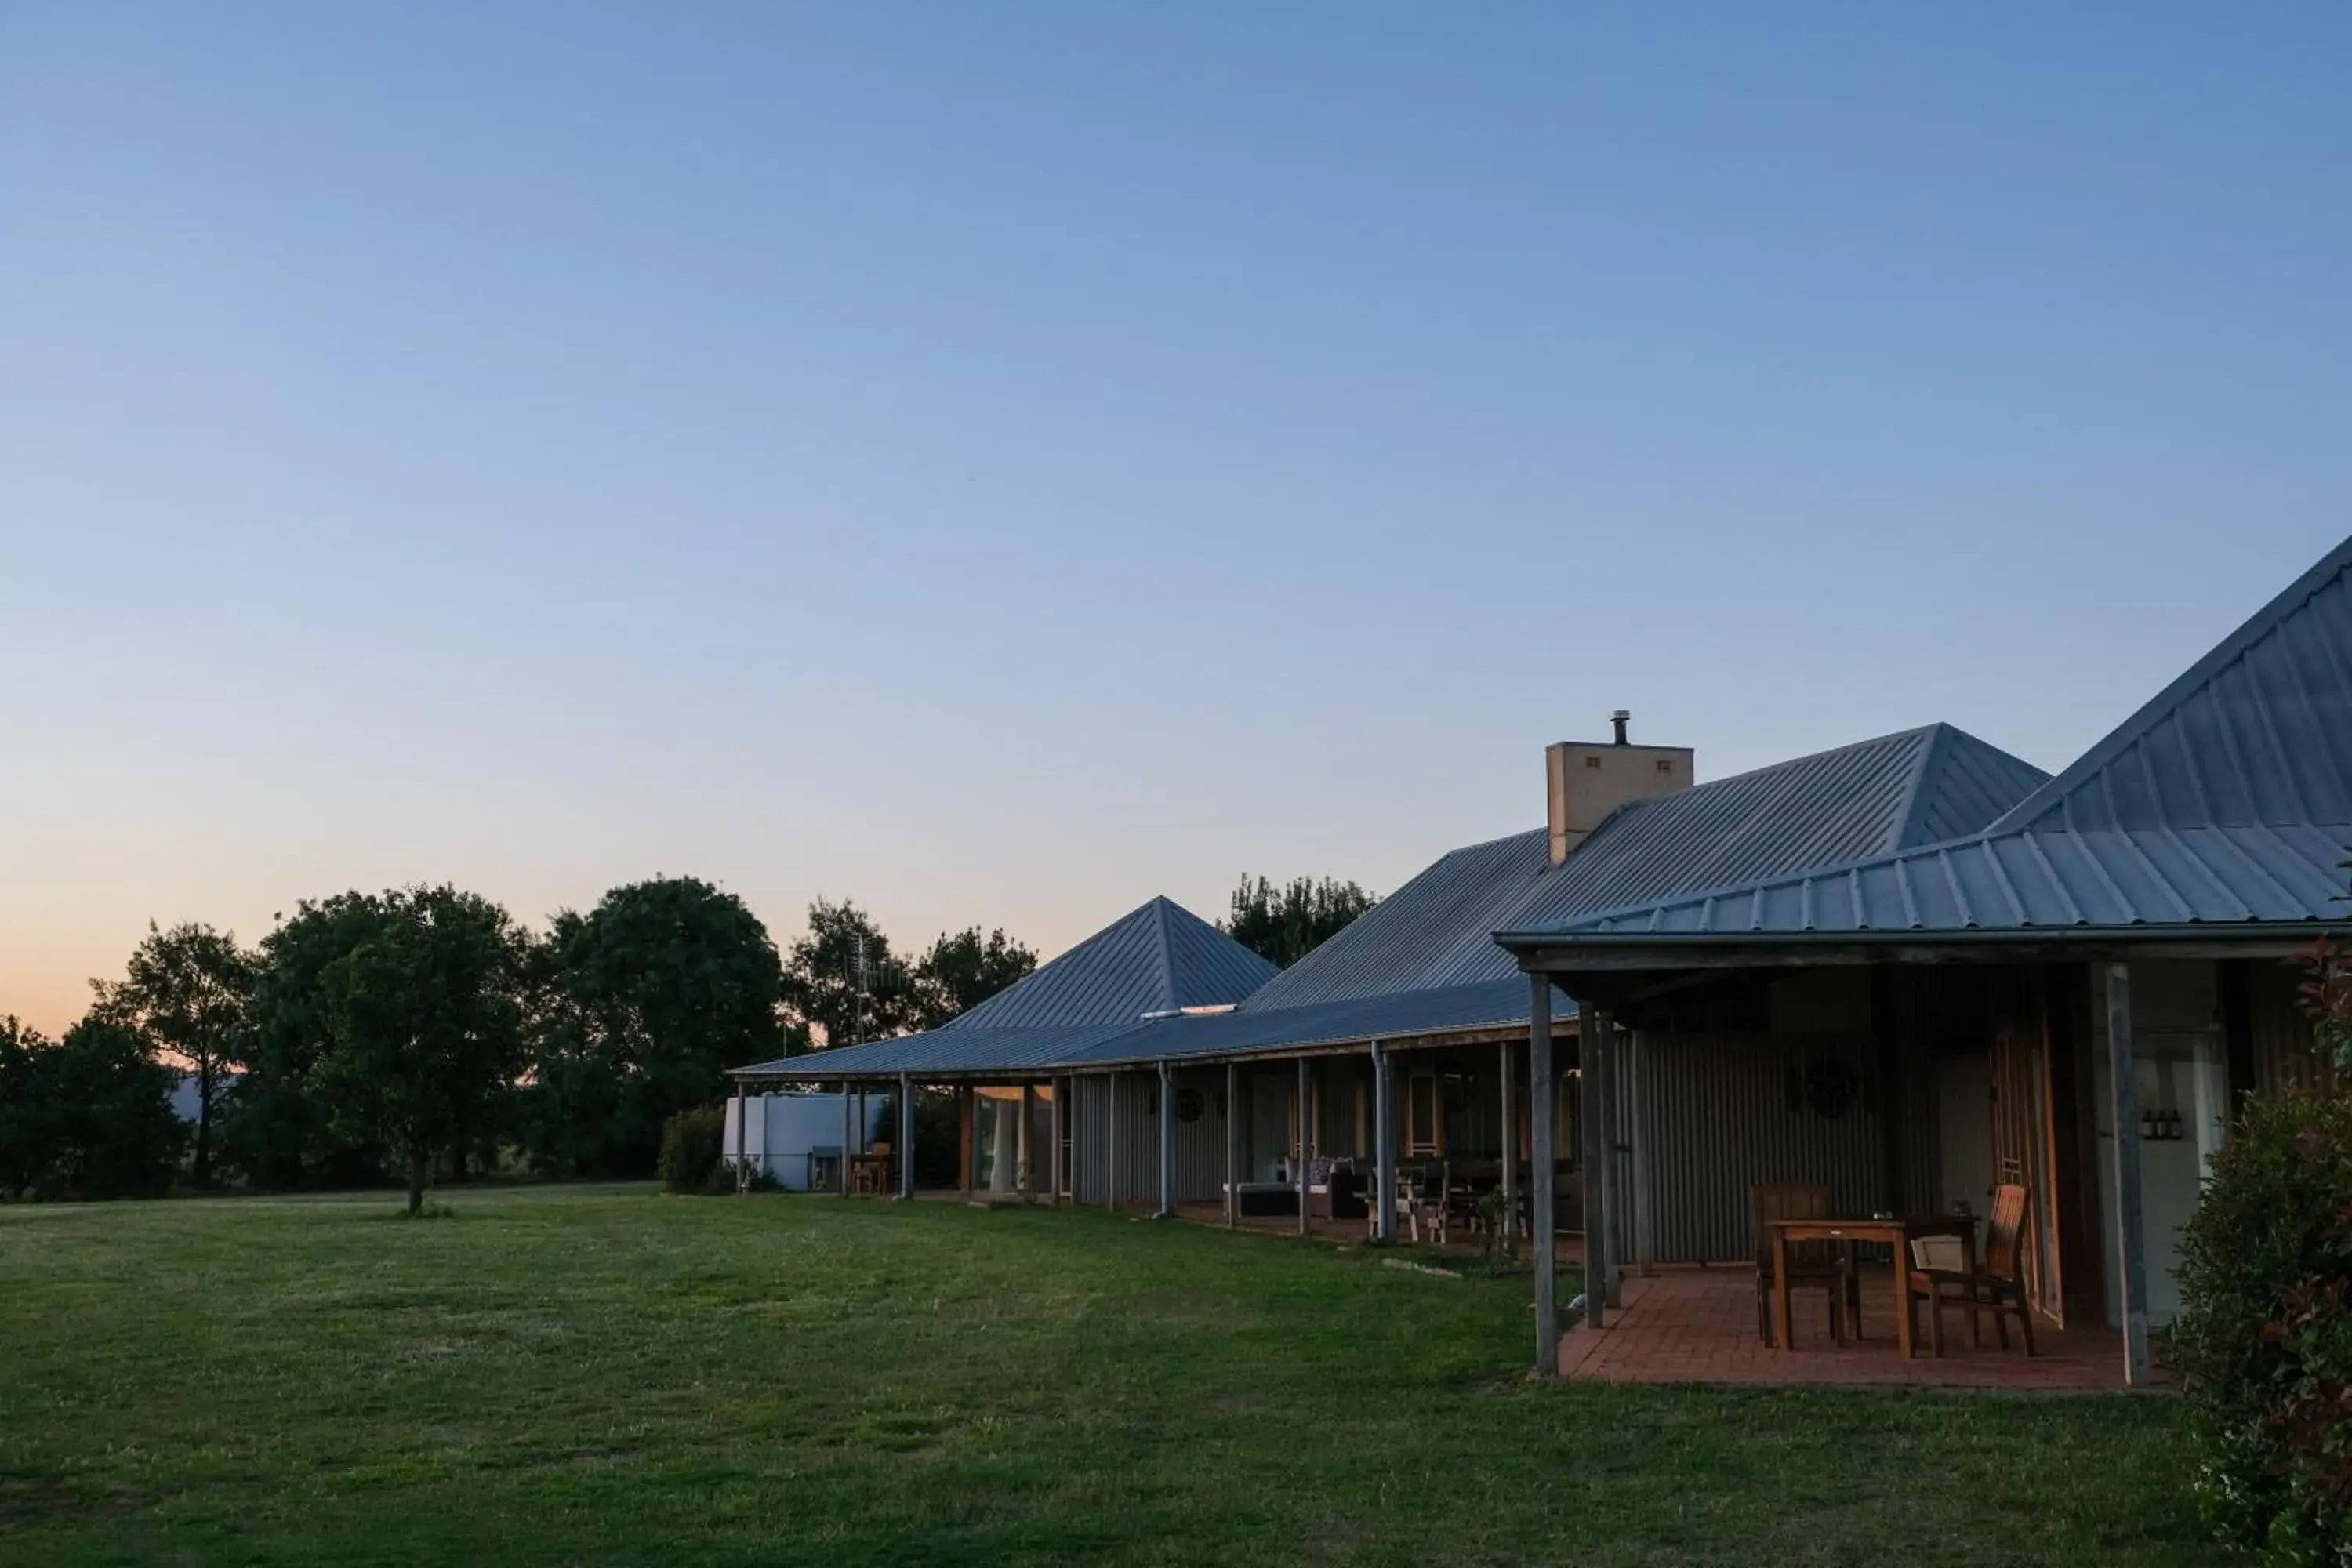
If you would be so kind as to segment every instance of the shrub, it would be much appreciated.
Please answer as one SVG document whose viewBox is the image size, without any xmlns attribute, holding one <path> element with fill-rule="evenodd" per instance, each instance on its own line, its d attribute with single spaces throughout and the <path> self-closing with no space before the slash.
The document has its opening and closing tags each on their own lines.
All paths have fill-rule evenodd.
<svg viewBox="0 0 2352 1568">
<path fill-rule="evenodd" d="M 2199 1484 L 2224 1542 L 2265 1562 L 2285 1564 L 2352 1563 L 2352 1098 L 2296 1090 L 2248 1100 L 2213 1167 L 2202 1203 L 2182 1233 L 2180 1279 L 2184 1307 L 2174 1331 L 2174 1347 L 2196 1412 L 2203 1454 Z"/>
<path fill-rule="evenodd" d="M 716 1193 L 730 1187 L 721 1165 L 727 1111 L 721 1104 L 677 1111 L 665 1121 L 656 1168 L 665 1189 L 674 1193 Z"/>
</svg>

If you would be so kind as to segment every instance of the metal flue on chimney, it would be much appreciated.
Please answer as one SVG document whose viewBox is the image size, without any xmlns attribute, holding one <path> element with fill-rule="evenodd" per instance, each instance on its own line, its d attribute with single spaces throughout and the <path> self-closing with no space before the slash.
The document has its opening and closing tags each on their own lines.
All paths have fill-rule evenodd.
<svg viewBox="0 0 2352 1568">
<path fill-rule="evenodd" d="M 1631 714 L 1629 710 L 1621 709 L 1612 711 L 1611 717 L 1613 731 L 1613 744 L 1623 747 L 1629 743 L 1628 728 L 1630 723 Z"/>
</svg>

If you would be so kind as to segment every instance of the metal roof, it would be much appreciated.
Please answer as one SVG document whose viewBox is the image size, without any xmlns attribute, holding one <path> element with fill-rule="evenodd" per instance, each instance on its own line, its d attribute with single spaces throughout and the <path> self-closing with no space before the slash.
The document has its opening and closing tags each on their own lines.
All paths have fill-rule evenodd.
<svg viewBox="0 0 2352 1568">
<path fill-rule="evenodd" d="M 1584 913 L 1874 856 L 1948 834 L 1951 823 L 1979 828 L 2048 780 L 2042 771 L 1949 725 L 1936 724 L 1832 750 L 1625 805 L 1609 816 L 1559 867 L 1550 867 L 1543 828 L 1449 854 L 1248 998 L 1242 1013 L 1500 980 L 1517 973 L 1517 963 L 1492 941 L 1496 929 L 1547 926 Z"/>
<path fill-rule="evenodd" d="M 1134 1023 L 1148 1015 L 1196 1006 L 1233 1005 L 1250 994 L 1276 973 L 1274 964 L 1165 897 L 1156 897 L 946 1026 L 948 1031 Z"/>
<path fill-rule="evenodd" d="M 949 1027 L 812 1052 L 732 1069 L 738 1078 L 817 1079 L 866 1076 L 895 1076 L 900 1073 L 951 1072 L 1055 1066 L 1082 1057 L 1087 1048 L 1143 1026 L 1130 1018 L 1125 1022 L 1045 1027 L 992 1028 Z"/>
<path fill-rule="evenodd" d="M 776 1060 L 736 1070 L 740 1078 L 808 1080 L 873 1076 L 982 1073 L 1097 1068 L 1208 1056 L 1405 1037 L 1490 1026 L 1523 1025 L 1528 1016 L 1527 979 L 1516 974 L 1498 982 L 1420 991 L 1251 1015 L 1228 1013 L 1050 1028 L 947 1028 Z M 1556 993 L 1557 1016 L 1572 1016 L 1573 1004 Z"/>
<path fill-rule="evenodd" d="M 1632 938 L 1802 936 L 1818 933 L 2095 931 L 2303 922 L 2352 923 L 2343 867 L 2352 826 L 2352 542 L 2349 539 L 2082 758 L 1979 832 L 1904 854 L 1546 923 L 1510 925 L 1497 939 L 1518 948 L 1581 936 Z"/>
</svg>

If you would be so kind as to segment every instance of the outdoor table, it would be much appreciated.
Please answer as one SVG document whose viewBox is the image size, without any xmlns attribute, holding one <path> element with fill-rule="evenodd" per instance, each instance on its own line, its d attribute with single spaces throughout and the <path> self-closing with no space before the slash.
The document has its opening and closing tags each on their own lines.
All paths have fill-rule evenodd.
<svg viewBox="0 0 2352 1568">
<path fill-rule="evenodd" d="M 1791 1346 L 1791 1319 L 1789 1285 L 1790 1243 L 1827 1239 L 1849 1246 L 1859 1241 L 1886 1243 L 1892 1249 L 1896 1331 L 1899 1352 L 1906 1361 L 1914 1354 L 1914 1337 L 1909 1299 L 1911 1263 L 1909 1242 L 1916 1237 L 1950 1234 L 1962 1237 L 1969 1253 L 1968 1268 L 1974 1270 L 1975 1220 L 1962 1215 L 1909 1219 L 1874 1216 L 1854 1218 L 1825 1217 L 1780 1219 L 1771 1222 L 1774 1268 L 1773 1311 L 1778 1331 L 1777 1348 L 1784 1352 Z M 1863 1337 L 1858 1321 L 1854 1338 Z"/>
</svg>

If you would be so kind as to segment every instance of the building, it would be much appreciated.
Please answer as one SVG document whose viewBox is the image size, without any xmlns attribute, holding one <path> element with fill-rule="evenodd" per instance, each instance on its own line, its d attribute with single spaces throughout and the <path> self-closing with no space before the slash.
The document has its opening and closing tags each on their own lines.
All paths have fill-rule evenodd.
<svg viewBox="0 0 2352 1568">
<path fill-rule="evenodd" d="M 1391 1192 L 1374 1128 L 1391 1125 L 1392 1158 L 1441 1162 L 1452 1181 L 1496 1180 L 1514 1211 L 1537 1135 L 1528 1120 L 1530 990 L 1495 930 L 1899 850 L 1982 826 L 2045 782 L 2046 774 L 1960 731 L 1933 724 L 1694 787 L 1689 750 L 1633 745 L 1621 717 L 1612 741 L 1548 748 L 1542 826 L 1446 855 L 1314 952 L 1282 973 L 1164 898 L 1150 901 L 943 1029 L 755 1066 L 736 1075 L 746 1089 L 818 1083 L 955 1086 L 965 1100 L 963 1167 L 970 1187 L 1118 1206 L 1146 1201 L 1160 1212 L 1232 1200 L 1234 1211 L 1349 1217 L 1359 1192 Z M 1570 1088 L 1555 1119 L 1554 1192 L 1563 1229 L 1582 1227 L 1581 1150 Z M 1551 1026 L 1567 1059 L 1574 1054 L 1574 1005 L 1553 998 Z M 1745 1226 L 1736 1203 L 1717 1220 Z"/>
<path fill-rule="evenodd" d="M 2239 1094 L 2311 1077 L 2318 1067 L 2294 1005 L 2294 957 L 2352 929 L 2345 866 L 2352 825 L 2352 543 L 2346 542 L 2071 766 L 1971 830 L 1877 855 L 1601 910 L 1501 922 L 1497 940 L 1528 972 L 1581 1003 L 1600 1086 L 1584 1113 L 1620 1150 L 1599 1179 L 1608 1216 L 1588 1266 L 1616 1287 L 1656 1258 L 1721 1251 L 1724 1201 L 1751 1182 L 1805 1176 L 1830 1181 L 1846 1207 L 1937 1211 L 2007 1182 L 2031 1194 L 2024 1276 L 2033 1309 L 2052 1326 L 2088 1321 L 2119 1331 L 2126 1382 L 2147 1378 L 2147 1327 L 2172 1315 L 2174 1244 Z"/>
<path fill-rule="evenodd" d="M 1748 1194 L 1759 1182 L 1822 1182 L 1846 1213 L 1943 1211 L 2016 1183 L 2032 1195 L 2027 1275 L 2034 1309 L 2051 1324 L 2114 1324 L 2126 1382 L 2147 1376 L 2146 1324 L 2169 1316 L 2171 1246 L 2236 1095 L 2315 1070 L 2284 962 L 2322 935 L 2352 932 L 2343 866 L 2352 827 L 2352 544 L 2347 542 L 2055 779 L 1962 731 L 1935 724 L 1695 786 L 1691 752 L 1613 740 L 1547 750 L 1544 826 L 1449 853 L 1302 962 L 1277 974 L 1196 916 L 1155 899 L 944 1029 L 742 1068 L 741 1086 L 894 1086 L 903 1117 L 916 1085 L 953 1085 L 962 1098 L 964 1186 L 1114 1206 L 1341 1218 L 1369 1192 L 1374 1234 L 1393 1239 L 1399 1163 L 1433 1162 L 1454 1179 L 1498 1178 L 1505 1206 L 1544 1232 L 1583 1233 L 1597 1334 L 1627 1278 L 1671 1265 L 1753 1261 Z M 1538 1367 L 1558 1364 L 1554 1249 L 1537 1248 Z M 902 1121 L 898 1186 L 912 1193 L 912 1159 Z"/>
</svg>

